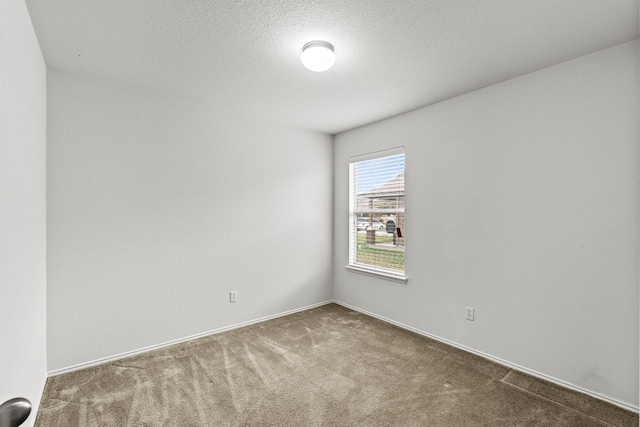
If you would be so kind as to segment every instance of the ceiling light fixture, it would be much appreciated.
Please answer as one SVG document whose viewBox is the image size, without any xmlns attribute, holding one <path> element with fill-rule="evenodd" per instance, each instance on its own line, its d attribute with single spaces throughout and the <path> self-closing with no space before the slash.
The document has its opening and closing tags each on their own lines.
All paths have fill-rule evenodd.
<svg viewBox="0 0 640 427">
<path fill-rule="evenodd" d="M 312 41 L 307 43 L 303 46 L 301 58 L 302 64 L 308 69 L 315 72 L 322 72 L 331 68 L 335 62 L 334 46 L 325 41 Z"/>
</svg>

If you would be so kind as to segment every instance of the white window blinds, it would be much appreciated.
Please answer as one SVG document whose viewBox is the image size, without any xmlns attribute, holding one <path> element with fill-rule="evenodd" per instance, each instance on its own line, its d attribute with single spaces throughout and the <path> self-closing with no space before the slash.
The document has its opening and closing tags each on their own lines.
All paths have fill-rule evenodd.
<svg viewBox="0 0 640 427">
<path fill-rule="evenodd" d="M 349 267 L 394 277 L 403 278 L 405 269 L 405 235 L 404 231 L 405 213 L 405 197 L 404 184 L 405 160 L 404 147 L 350 158 L 349 169 Z"/>
</svg>

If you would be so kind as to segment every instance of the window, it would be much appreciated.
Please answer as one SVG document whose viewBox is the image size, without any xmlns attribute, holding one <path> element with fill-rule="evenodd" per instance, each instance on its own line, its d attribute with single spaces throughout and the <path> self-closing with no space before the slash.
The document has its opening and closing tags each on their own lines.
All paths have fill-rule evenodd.
<svg viewBox="0 0 640 427">
<path fill-rule="evenodd" d="M 349 166 L 349 262 L 348 269 L 371 274 L 378 275 L 405 282 L 405 197 L 404 184 L 405 160 L 404 147 L 350 158 Z"/>
</svg>

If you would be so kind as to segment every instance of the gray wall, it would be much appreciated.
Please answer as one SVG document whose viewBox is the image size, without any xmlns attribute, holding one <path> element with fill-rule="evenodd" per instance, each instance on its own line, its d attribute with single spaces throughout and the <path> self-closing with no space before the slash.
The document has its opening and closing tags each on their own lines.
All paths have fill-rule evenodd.
<svg viewBox="0 0 640 427">
<path fill-rule="evenodd" d="M 335 136 L 334 239 L 334 297 L 340 301 L 550 378 L 631 406 L 638 404 L 638 44 L 636 40 L 390 119 Z M 406 146 L 406 267 L 409 280 L 407 285 L 347 272 L 348 157 L 401 145 Z M 464 320 L 465 306 L 475 307 L 475 322 Z"/>
<path fill-rule="evenodd" d="M 25 425 L 33 425 L 46 377 L 46 252 L 46 76 L 45 65 L 24 2 L 20 0 L 0 1 L 0 339 L 0 403 L 15 397 L 24 397 L 30 400 L 33 406 L 32 414 Z"/>
<path fill-rule="evenodd" d="M 331 296 L 332 140 L 330 136 L 267 123 L 247 117 L 214 110 L 193 103 L 58 70 L 48 70 L 48 90 L 48 295 L 49 371 L 66 368 L 329 300 Z M 238 303 L 228 303 L 231 290 L 238 291 Z"/>
</svg>

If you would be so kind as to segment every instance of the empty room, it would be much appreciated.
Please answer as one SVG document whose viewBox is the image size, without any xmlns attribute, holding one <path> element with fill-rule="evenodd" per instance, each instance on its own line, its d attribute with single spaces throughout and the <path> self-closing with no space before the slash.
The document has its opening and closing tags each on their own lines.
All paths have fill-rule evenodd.
<svg viewBox="0 0 640 427">
<path fill-rule="evenodd" d="M 157 0 L 0 0 L 0 426 L 638 426 L 640 320 L 639 109 L 639 0 L 356 0 Z"/>
</svg>

